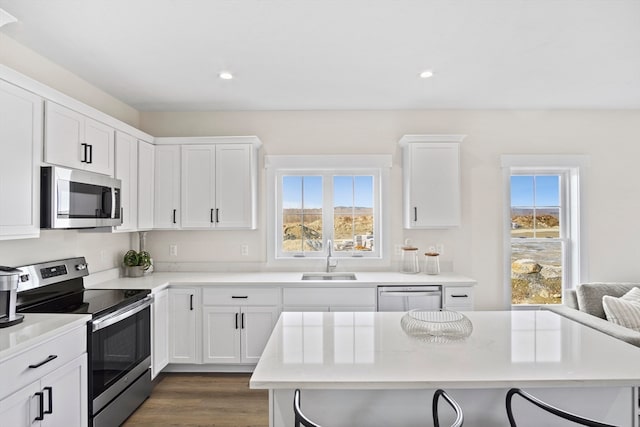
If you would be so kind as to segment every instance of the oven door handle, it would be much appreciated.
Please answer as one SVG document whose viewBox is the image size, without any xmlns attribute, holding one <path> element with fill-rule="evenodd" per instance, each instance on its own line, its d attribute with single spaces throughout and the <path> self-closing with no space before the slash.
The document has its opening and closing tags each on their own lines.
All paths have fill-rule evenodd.
<svg viewBox="0 0 640 427">
<path fill-rule="evenodd" d="M 148 296 L 143 299 L 131 305 L 92 322 L 92 332 L 95 332 L 112 325 L 138 313 L 151 305 L 152 301 L 152 296 Z"/>
<path fill-rule="evenodd" d="M 441 291 L 380 291 L 380 296 L 388 296 L 403 297 L 426 296 L 441 296 Z"/>
</svg>

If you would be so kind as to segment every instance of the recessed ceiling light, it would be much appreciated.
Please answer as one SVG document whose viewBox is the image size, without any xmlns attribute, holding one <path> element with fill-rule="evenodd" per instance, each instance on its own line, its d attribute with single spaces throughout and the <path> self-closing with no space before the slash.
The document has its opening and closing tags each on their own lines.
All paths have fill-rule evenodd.
<svg viewBox="0 0 640 427">
<path fill-rule="evenodd" d="M 229 80 L 233 79 L 233 74 L 227 71 L 223 71 L 219 73 L 219 78 L 225 80 Z"/>
<path fill-rule="evenodd" d="M 432 77 L 434 74 L 432 70 L 425 70 L 419 74 L 420 78 L 426 79 Z"/>
</svg>

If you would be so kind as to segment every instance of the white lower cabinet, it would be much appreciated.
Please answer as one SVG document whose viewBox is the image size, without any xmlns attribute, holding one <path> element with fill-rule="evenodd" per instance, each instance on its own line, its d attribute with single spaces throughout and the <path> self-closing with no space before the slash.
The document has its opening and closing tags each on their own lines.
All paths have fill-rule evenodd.
<svg viewBox="0 0 640 427">
<path fill-rule="evenodd" d="M 200 288 L 186 288 L 178 287 L 169 289 L 168 299 L 169 311 L 169 363 L 200 363 L 200 339 L 201 335 L 200 306 Z"/>
<path fill-rule="evenodd" d="M 152 353 L 151 374 L 153 380 L 159 373 L 169 362 L 169 289 L 164 289 L 154 294 L 152 310 Z"/>
<path fill-rule="evenodd" d="M 204 288 L 203 293 L 203 363 L 242 364 L 257 364 L 279 315 L 280 295 L 279 289 L 273 288 Z"/>
<path fill-rule="evenodd" d="M 33 348 L 2 363 L 0 369 L 3 373 L 3 385 L 0 390 L 0 427 L 31 427 L 35 426 L 46 427 L 83 427 L 88 425 L 88 395 L 86 339 L 86 326 L 75 330 Z"/>
<path fill-rule="evenodd" d="M 239 306 L 203 306 L 204 341 L 203 363 L 256 364 L 260 357 L 279 315 L 278 306 L 249 306 L 245 307 Z"/>
</svg>

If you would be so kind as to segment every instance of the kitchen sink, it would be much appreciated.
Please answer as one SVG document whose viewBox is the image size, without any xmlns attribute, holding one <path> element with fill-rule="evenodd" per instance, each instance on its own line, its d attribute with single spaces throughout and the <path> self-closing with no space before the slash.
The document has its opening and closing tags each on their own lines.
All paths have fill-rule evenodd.
<svg viewBox="0 0 640 427">
<path fill-rule="evenodd" d="M 335 281 L 354 280 L 358 279 L 354 273 L 304 273 L 302 276 L 302 280 L 333 280 Z"/>
</svg>

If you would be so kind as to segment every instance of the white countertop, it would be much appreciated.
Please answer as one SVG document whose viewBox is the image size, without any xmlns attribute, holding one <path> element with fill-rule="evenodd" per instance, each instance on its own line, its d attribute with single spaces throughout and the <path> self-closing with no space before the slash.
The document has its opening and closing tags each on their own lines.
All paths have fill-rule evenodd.
<svg viewBox="0 0 640 427">
<path fill-rule="evenodd" d="M 85 325 L 91 319 L 91 315 L 75 314 L 24 314 L 24 319 L 21 323 L 5 328 L 0 329 L 0 362 L 44 341 L 71 330 Z"/>
<path fill-rule="evenodd" d="M 464 312 L 473 323 L 473 333 L 464 340 L 447 343 L 430 343 L 408 336 L 402 329 L 400 323 L 403 312 L 369 313 L 282 313 L 250 381 L 251 388 L 270 389 L 314 388 L 319 389 L 378 389 L 463 388 L 628 386 L 640 385 L 640 349 L 551 312 L 542 311 Z"/>
<path fill-rule="evenodd" d="M 444 273 L 437 275 L 415 274 L 404 274 L 396 272 L 355 272 L 357 280 L 328 281 L 324 280 L 301 280 L 302 272 L 228 272 L 224 273 L 212 272 L 156 272 L 139 278 L 121 278 L 100 282 L 86 287 L 108 289 L 149 289 L 157 291 L 168 286 L 193 285 L 249 285 L 253 286 L 274 285 L 284 286 L 333 287 L 369 287 L 381 284 L 391 285 L 426 284 L 442 284 L 448 286 L 472 286 L 476 284 L 476 280 L 452 273 Z"/>
</svg>

